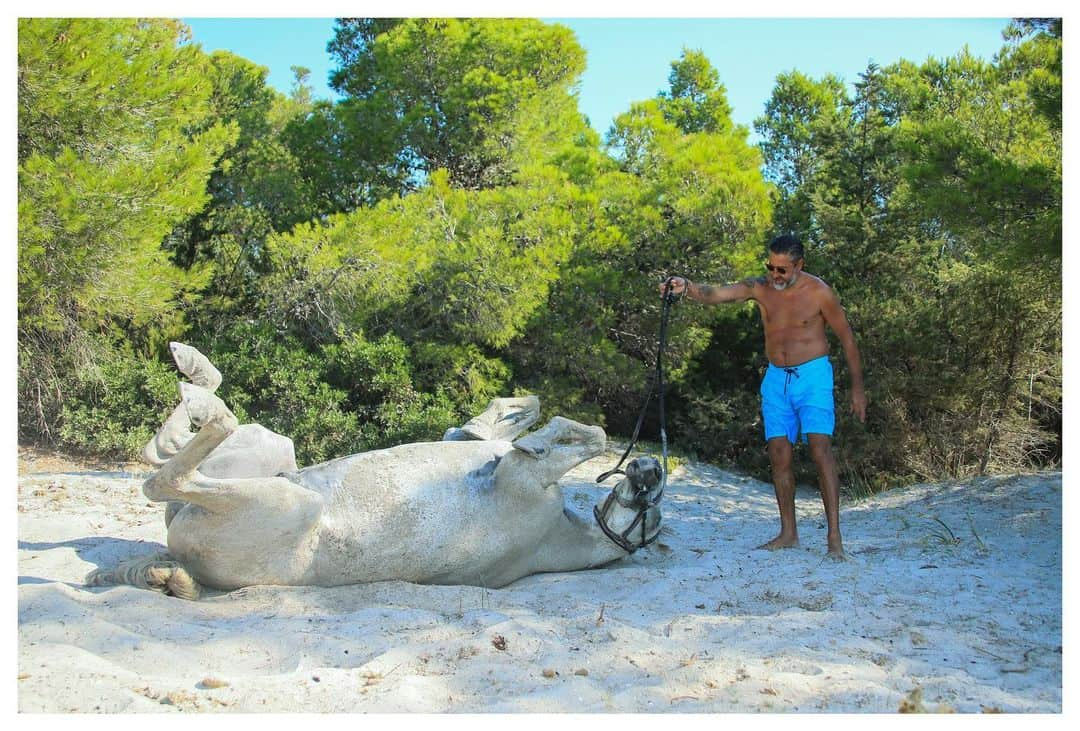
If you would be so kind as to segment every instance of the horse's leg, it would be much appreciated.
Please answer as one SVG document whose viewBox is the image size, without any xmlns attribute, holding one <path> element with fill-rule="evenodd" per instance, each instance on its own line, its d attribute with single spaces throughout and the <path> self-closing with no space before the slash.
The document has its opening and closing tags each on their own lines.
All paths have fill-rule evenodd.
<svg viewBox="0 0 1080 731">
<path fill-rule="evenodd" d="M 173 457 L 193 438 L 194 434 L 189 428 L 189 420 L 187 411 L 181 402 L 170 414 L 154 436 L 144 447 L 141 453 L 142 460 L 155 467 L 160 467 Z M 179 370 L 195 384 L 212 392 L 221 384 L 221 374 L 203 354 L 193 347 L 177 342 L 170 342 L 170 351 Z M 173 517 L 185 504 L 175 500 L 167 505 L 165 517 L 166 527 L 170 524 Z"/>
<path fill-rule="evenodd" d="M 211 512 L 226 512 L 242 505 L 265 501 L 268 495 L 273 495 L 275 506 L 284 510 L 301 509 L 300 514 L 309 514 L 312 509 L 321 510 L 322 500 L 320 495 L 282 477 L 229 478 L 223 479 L 208 478 L 197 471 L 199 464 L 222 442 L 239 427 L 236 418 L 220 399 L 205 389 L 182 382 L 180 387 L 183 404 L 193 424 L 199 427 L 198 433 L 175 455 L 144 482 L 143 493 L 152 501 L 180 501 L 197 505 Z"/>
<path fill-rule="evenodd" d="M 126 584 L 156 591 L 188 600 L 197 600 L 201 588 L 181 564 L 166 554 L 155 554 L 127 560 L 112 569 L 97 569 L 89 573 L 84 581 L 86 585 Z M 187 408 L 183 402 L 186 384 L 180 384 L 182 402 L 173 411 L 156 435 L 144 448 L 142 455 L 145 461 L 162 469 L 195 441 L 201 441 L 204 445 L 216 440 L 220 431 L 222 440 L 232 431 L 226 423 L 222 429 L 209 429 L 201 440 L 188 429 L 189 417 Z M 169 500 L 166 509 L 165 520 L 167 528 L 177 514 L 187 503 L 180 500 Z M 208 447 L 213 450 L 215 442 Z"/>
<path fill-rule="evenodd" d="M 144 447 L 141 454 L 144 460 L 154 466 L 161 466 L 184 447 L 194 435 L 189 428 L 188 414 L 183 404 L 179 404 L 171 413 L 156 434 Z M 170 342 L 170 350 L 180 372 L 189 378 L 194 385 L 201 387 L 213 393 L 221 383 L 221 374 L 203 354 L 193 347 L 177 342 Z"/>
<path fill-rule="evenodd" d="M 153 466 L 160 467 L 183 448 L 195 434 L 188 428 L 188 420 L 186 411 L 181 404 L 174 409 L 154 436 L 144 447 L 141 453 L 143 461 Z"/>
<path fill-rule="evenodd" d="M 221 383 L 222 377 L 218 370 L 202 353 L 192 346 L 177 342 L 170 342 L 170 350 L 179 370 L 190 379 L 192 383 L 213 393 Z"/>
<path fill-rule="evenodd" d="M 183 599 L 198 600 L 201 588 L 182 565 L 167 554 L 155 554 L 149 556 L 139 557 L 122 562 L 113 569 L 96 569 L 88 574 L 84 582 L 88 586 L 96 586 L 112 584 L 124 584 L 160 592 Z"/>
<path fill-rule="evenodd" d="M 322 495 L 283 477 L 211 478 L 198 471 L 199 464 L 237 428 L 236 418 L 218 397 L 199 387 L 184 383 L 180 385 L 184 405 L 199 431 L 183 449 L 144 482 L 143 493 L 152 501 L 180 501 L 187 504 L 169 524 L 168 543 L 171 559 L 180 562 L 193 578 L 204 585 L 226 590 L 252 584 L 310 584 L 323 504 Z"/>
<path fill-rule="evenodd" d="M 511 441 L 535 423 L 540 416 L 540 403 L 536 396 L 496 398 L 490 401 L 484 412 L 474 417 L 459 428 L 450 428 L 443 437 L 443 441 L 487 440 Z"/>
</svg>

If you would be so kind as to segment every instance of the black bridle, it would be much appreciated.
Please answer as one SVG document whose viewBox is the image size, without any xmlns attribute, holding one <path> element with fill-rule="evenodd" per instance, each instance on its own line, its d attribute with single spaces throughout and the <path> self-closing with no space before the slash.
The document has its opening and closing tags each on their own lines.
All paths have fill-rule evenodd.
<svg viewBox="0 0 1080 731">
<path fill-rule="evenodd" d="M 646 517 L 649 511 L 656 511 L 666 487 L 668 468 L 668 452 L 664 398 L 663 354 L 666 348 L 667 331 L 671 307 L 679 297 L 672 292 L 672 283 L 670 277 L 665 284 L 654 376 L 639 414 L 630 443 L 615 467 L 597 477 L 596 482 L 602 482 L 615 473 L 626 475 L 628 480 L 621 481 L 612 491 L 599 509 L 594 505 L 594 516 L 603 532 L 614 542 L 628 552 L 632 553 L 655 540 L 659 531 L 650 539 L 646 539 Z M 659 481 L 659 488 L 652 497 L 652 486 L 619 469 L 636 445 L 653 393 L 658 391 L 659 425 L 663 459 Z M 614 500 L 624 507 L 639 511 L 630 525 L 623 533 L 617 533 L 608 526 L 606 520 Z M 634 543 L 629 540 L 629 535 L 640 523 L 641 537 L 639 542 Z M 634 493 L 631 497 L 623 497 L 618 494 L 628 482 Z"/>
<path fill-rule="evenodd" d="M 658 505 L 663 495 L 662 476 L 664 472 L 655 458 L 651 456 L 633 459 L 625 472 L 626 477 L 611 491 L 602 506 L 594 506 L 593 512 L 599 526 L 606 536 L 629 554 L 655 541 L 659 534 L 658 530 L 649 539 L 646 532 L 650 526 L 658 526 L 660 519 Z M 607 523 L 614 503 L 637 512 L 632 522 L 620 533 L 613 530 Z M 639 542 L 631 541 L 630 536 L 639 525 L 641 533 Z M 643 468 L 642 464 L 649 465 Z"/>
</svg>

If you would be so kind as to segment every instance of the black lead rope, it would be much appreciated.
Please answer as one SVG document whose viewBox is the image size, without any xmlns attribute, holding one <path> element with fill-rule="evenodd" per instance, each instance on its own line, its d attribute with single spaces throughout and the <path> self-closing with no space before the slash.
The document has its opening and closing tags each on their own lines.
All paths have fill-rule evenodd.
<svg viewBox="0 0 1080 731">
<path fill-rule="evenodd" d="M 663 462 L 662 484 L 657 499 L 662 495 L 666 484 L 668 468 L 668 453 L 664 399 L 663 354 L 666 348 L 667 330 L 670 315 L 671 305 L 679 298 L 671 292 L 672 285 L 670 277 L 665 283 L 656 365 L 654 376 L 638 417 L 630 443 L 615 467 L 597 477 L 596 482 L 600 483 L 615 474 L 626 474 L 620 468 L 623 463 L 636 445 L 652 396 L 659 385 L 658 405 Z M 643 540 L 645 527 L 643 522 L 642 529 Z"/>
</svg>

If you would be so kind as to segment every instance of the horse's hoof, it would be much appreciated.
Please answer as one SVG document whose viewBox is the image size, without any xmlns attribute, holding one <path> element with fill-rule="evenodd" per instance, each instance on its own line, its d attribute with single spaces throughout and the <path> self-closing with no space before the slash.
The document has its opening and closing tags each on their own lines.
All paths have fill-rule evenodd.
<svg viewBox="0 0 1080 731">
<path fill-rule="evenodd" d="M 222 379 L 220 372 L 202 353 L 192 346 L 173 341 L 169 343 L 172 356 L 179 370 L 190 379 L 192 383 L 206 389 L 211 392 L 215 391 L 220 384 Z"/>
<path fill-rule="evenodd" d="M 228 432 L 234 431 L 238 425 L 238 421 L 222 400 L 208 390 L 195 385 L 181 382 L 179 386 L 182 401 L 188 414 L 190 421 L 197 427 L 202 428 L 213 423 Z"/>
</svg>

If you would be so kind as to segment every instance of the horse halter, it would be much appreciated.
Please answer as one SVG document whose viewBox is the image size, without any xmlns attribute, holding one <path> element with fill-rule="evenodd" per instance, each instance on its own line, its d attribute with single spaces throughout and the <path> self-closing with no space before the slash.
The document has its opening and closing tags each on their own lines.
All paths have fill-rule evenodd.
<svg viewBox="0 0 1080 731">
<path fill-rule="evenodd" d="M 602 506 L 594 506 L 593 512 L 598 525 L 608 538 L 630 554 L 656 540 L 659 534 L 660 513 L 658 505 L 663 496 L 664 486 L 662 479 L 663 469 L 653 456 L 635 458 L 627 466 L 624 478 L 611 491 Z M 608 522 L 615 503 L 624 508 L 637 511 L 635 517 L 621 533 L 612 529 Z M 640 525 L 640 541 L 632 541 L 629 535 Z M 656 529 L 651 537 L 646 537 L 646 530 Z"/>
</svg>

